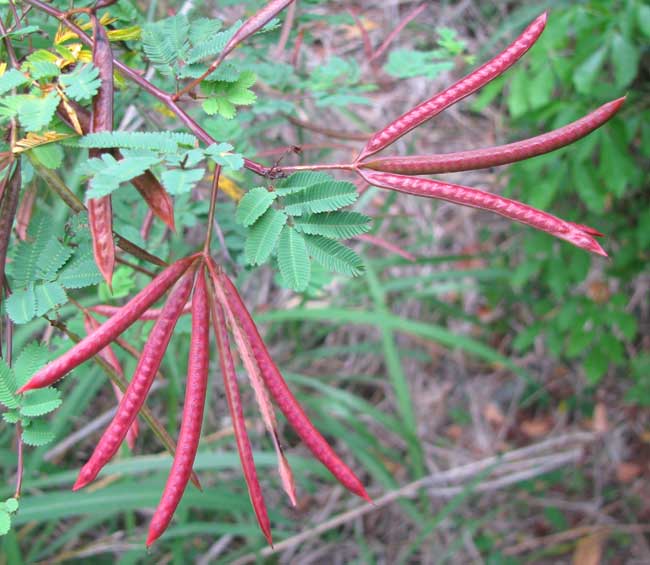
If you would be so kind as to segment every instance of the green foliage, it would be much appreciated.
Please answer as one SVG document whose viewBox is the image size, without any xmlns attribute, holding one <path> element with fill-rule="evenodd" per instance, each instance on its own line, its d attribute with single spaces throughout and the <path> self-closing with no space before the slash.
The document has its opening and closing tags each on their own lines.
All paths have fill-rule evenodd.
<svg viewBox="0 0 650 565">
<path fill-rule="evenodd" d="M 67 96 L 76 101 L 80 102 L 86 100 L 90 100 L 97 92 L 101 84 L 101 80 L 99 77 L 99 72 L 97 68 L 91 64 L 76 66 L 73 71 L 60 77 L 59 82 L 63 87 Z"/>
<path fill-rule="evenodd" d="M 84 168 L 86 173 L 92 176 L 89 189 L 86 194 L 90 198 L 99 198 L 110 194 L 114 191 L 118 189 L 120 184 L 124 183 L 141 174 L 161 160 L 157 155 L 135 156 L 128 157 L 118 160 L 108 153 L 103 153 L 100 158 L 93 158 L 88 160 L 85 164 Z"/>
<path fill-rule="evenodd" d="M 238 205 L 236 219 L 241 224 L 250 228 L 246 244 L 246 258 L 249 264 L 258 265 L 268 260 L 277 244 L 277 260 L 283 285 L 296 291 L 304 291 L 309 287 L 312 270 L 311 257 L 328 270 L 355 276 L 363 272 L 363 263 L 356 253 L 336 240 L 351 238 L 369 230 L 370 218 L 355 212 L 344 212 L 338 210 L 354 203 L 359 196 L 353 183 L 336 181 L 327 174 L 320 172 L 300 172 L 278 182 L 272 191 L 259 186 L 247 192 Z"/>
<path fill-rule="evenodd" d="M 185 133 L 167 132 L 139 132 L 111 131 L 109 132 L 101 132 L 84 135 L 78 142 L 80 147 L 93 148 L 115 148 L 148 150 L 153 152 L 170 153 L 174 153 L 178 152 L 181 146 L 192 147 L 198 142 L 193 135 Z"/>
<path fill-rule="evenodd" d="M 51 442 L 54 436 L 47 423 L 43 418 L 58 408 L 62 403 L 60 391 L 51 387 L 29 391 L 20 395 L 16 394 L 16 390 L 28 381 L 32 375 L 46 363 L 49 354 L 45 346 L 36 342 L 32 342 L 23 349 L 17 358 L 13 367 L 9 367 L 4 360 L 0 358 L 0 402 L 7 410 L 3 415 L 5 422 L 12 424 L 21 423 L 23 443 L 33 446 L 39 446 Z"/>
<path fill-rule="evenodd" d="M 12 263 L 7 267 L 13 293 L 6 299 L 5 310 L 15 324 L 24 324 L 67 303 L 66 289 L 73 289 L 96 285 L 102 278 L 96 266 L 88 240 L 84 242 L 70 240 L 65 245 L 56 236 L 55 227 L 46 214 L 37 214 L 31 221 L 28 232 L 29 239 L 18 243 L 11 251 Z"/>
<path fill-rule="evenodd" d="M 522 252 L 513 258 L 515 291 L 509 299 L 513 305 L 525 300 L 544 321 L 532 324 L 514 343 L 522 353 L 531 348 L 536 336 L 542 336 L 552 356 L 582 362 L 586 379 L 595 386 L 606 374 L 618 370 L 630 375 L 629 360 L 625 352 L 637 339 L 638 329 L 628 306 L 635 277 L 647 267 L 646 257 L 650 247 L 644 214 L 647 209 L 647 157 L 650 153 L 650 137 L 642 135 L 650 114 L 641 102 L 648 80 L 638 73 L 645 42 L 642 2 L 630 0 L 620 3 L 592 0 L 586 4 L 568 4 L 553 10 L 542 38 L 526 57 L 526 63 L 515 67 L 488 92 L 483 93 L 475 107 L 480 108 L 507 84 L 508 94 L 505 101 L 516 126 L 530 135 L 566 124 L 614 98 L 627 94 L 627 100 L 620 113 L 607 124 L 570 148 L 511 166 L 510 188 L 518 198 L 574 221 L 593 226 L 608 235 L 607 249 L 612 251 L 611 260 L 597 276 L 590 268 L 591 262 L 580 253 L 528 231 L 523 236 Z M 501 293 L 493 299 L 502 302 L 505 296 Z"/>
<path fill-rule="evenodd" d="M 19 503 L 16 498 L 10 497 L 0 504 L 0 537 L 8 533 L 11 527 L 11 515 L 17 512 L 19 507 Z"/>
<path fill-rule="evenodd" d="M 13 89 L 24 85 L 28 83 L 29 79 L 25 75 L 25 74 L 15 69 L 10 69 L 0 76 L 0 95 Z"/>
</svg>

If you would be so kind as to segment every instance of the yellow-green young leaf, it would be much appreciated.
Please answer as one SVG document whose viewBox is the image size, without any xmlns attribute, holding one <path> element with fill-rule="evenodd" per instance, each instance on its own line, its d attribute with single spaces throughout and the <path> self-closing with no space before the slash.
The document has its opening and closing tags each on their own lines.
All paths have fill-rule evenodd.
<svg viewBox="0 0 650 565">
<path fill-rule="evenodd" d="M 14 374 L 11 368 L 7 366 L 4 360 L 0 360 L 0 404 L 4 405 L 6 408 L 13 409 L 17 408 L 19 404 L 15 395 L 16 385 Z"/>
<path fill-rule="evenodd" d="M 44 415 L 58 408 L 62 402 L 59 390 L 48 387 L 43 389 L 30 391 L 26 392 L 23 396 L 23 401 L 20 410 L 21 416 L 31 418 Z"/>
<path fill-rule="evenodd" d="M 269 257 L 275 247 L 281 232 L 287 220 L 287 215 L 270 207 L 249 230 L 245 246 L 245 253 L 248 263 L 255 265 L 263 264 Z"/>
<path fill-rule="evenodd" d="M 7 313 L 13 322 L 19 324 L 23 324 L 31 320 L 35 316 L 36 306 L 36 298 L 33 288 L 31 286 L 25 289 L 17 289 L 9 296 L 5 303 L 6 307 Z"/>
<path fill-rule="evenodd" d="M 295 223 L 296 229 L 307 234 L 316 235 L 320 235 L 333 238 L 344 239 L 348 239 L 367 232 L 370 228 L 371 218 L 357 212 L 339 211 L 334 212 L 313 214 L 296 218 Z"/>
<path fill-rule="evenodd" d="M 263 187 L 257 187 L 248 191 L 239 202 L 236 213 L 236 221 L 245 226 L 249 226 L 256 222 L 271 206 L 277 195 Z"/>
<path fill-rule="evenodd" d="M 351 204 L 355 202 L 358 196 L 356 188 L 352 183 L 334 180 L 311 185 L 301 191 L 290 194 L 284 198 L 285 209 L 288 214 L 295 215 L 333 211 Z"/>
<path fill-rule="evenodd" d="M 3 505 L 4 509 L 5 510 L 10 513 L 13 513 L 17 511 L 19 507 L 19 503 L 17 499 L 12 497 L 6 500 Z"/>
<path fill-rule="evenodd" d="M 60 97 L 56 91 L 52 91 L 44 97 L 39 97 L 33 96 L 19 107 L 18 112 L 19 121 L 24 128 L 28 132 L 41 130 L 50 123 L 60 101 Z"/>
<path fill-rule="evenodd" d="M 285 225 L 279 238 L 277 255 L 280 272 L 284 281 L 289 288 L 296 291 L 302 291 L 306 289 L 309 283 L 310 277 L 310 261 L 305 241 L 302 235 L 290 226 Z"/>
<path fill-rule="evenodd" d="M 44 445 L 52 441 L 55 437 L 53 433 L 49 428 L 49 424 L 46 422 L 38 420 L 33 420 L 28 425 L 23 428 L 22 439 L 25 444 L 36 447 L 39 446 Z"/>
<path fill-rule="evenodd" d="M 360 257 L 352 250 L 337 241 L 322 236 L 304 235 L 308 250 L 311 256 L 328 270 L 354 276 L 358 276 L 364 269 L 364 264 Z"/>
</svg>

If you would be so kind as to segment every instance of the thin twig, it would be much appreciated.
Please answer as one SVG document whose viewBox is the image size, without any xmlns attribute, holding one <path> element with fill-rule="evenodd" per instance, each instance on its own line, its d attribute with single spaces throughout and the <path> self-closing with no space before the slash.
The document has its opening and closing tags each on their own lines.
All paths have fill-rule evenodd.
<svg viewBox="0 0 650 565">
<path fill-rule="evenodd" d="M 203 249 L 205 255 L 209 255 L 210 246 L 214 223 L 213 219 L 215 214 L 216 203 L 219 187 L 219 179 L 221 171 L 221 166 L 217 164 L 214 173 L 211 187 L 210 202 L 208 214 L 208 223 Z"/>
<path fill-rule="evenodd" d="M 374 62 L 383 55 L 390 45 L 407 25 L 427 8 L 427 4 L 423 3 L 411 11 L 395 28 L 375 51 L 369 59 L 370 63 Z"/>
</svg>

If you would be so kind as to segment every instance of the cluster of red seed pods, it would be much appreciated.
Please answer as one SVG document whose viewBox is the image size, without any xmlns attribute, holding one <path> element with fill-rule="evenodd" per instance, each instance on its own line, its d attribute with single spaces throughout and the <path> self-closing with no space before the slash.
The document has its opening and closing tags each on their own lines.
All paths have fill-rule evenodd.
<svg viewBox="0 0 650 565">
<path fill-rule="evenodd" d="M 151 545 L 166 529 L 188 483 L 199 442 L 205 401 L 210 347 L 209 326 L 212 319 L 222 373 L 236 440 L 252 504 L 260 526 L 268 542 L 272 542 L 269 518 L 254 464 L 251 445 L 247 434 L 228 331 L 233 335 L 278 455 L 279 472 L 283 486 L 294 506 L 296 498 L 292 474 L 279 442 L 277 426 L 269 395 L 311 451 L 345 487 L 366 500 L 370 500 L 361 482 L 316 429 L 296 399 L 270 356 L 253 320 L 233 283 L 208 255 L 198 254 L 178 261 L 167 268 L 127 304 L 115 311 L 102 312 L 113 315 L 101 326 L 86 312 L 88 335 L 65 354 L 36 373 L 18 392 L 49 386 L 95 354 L 103 355 L 112 366 L 117 362 L 109 348 L 111 342 L 145 314 L 155 321 L 126 392 L 121 396 L 117 412 L 103 434 L 90 458 L 81 470 L 72 490 L 78 490 L 93 481 L 101 470 L 113 457 L 124 439 L 135 435 L 136 418 L 148 394 L 178 320 L 191 296 L 192 328 L 185 399 L 177 450 L 167 484 L 150 526 L 147 545 Z M 153 311 L 148 308 L 169 290 L 169 295 L 162 310 Z"/>
<path fill-rule="evenodd" d="M 500 54 L 451 86 L 410 110 L 373 135 L 362 150 L 354 164 L 355 171 L 366 181 L 374 186 L 429 198 L 441 199 L 463 205 L 488 210 L 548 233 L 598 255 L 608 255 L 594 238 L 603 235 L 595 229 L 563 220 L 519 202 L 484 191 L 441 181 L 418 178 L 414 175 L 437 174 L 485 168 L 512 163 L 547 153 L 568 145 L 589 134 L 614 116 L 624 102 L 624 98 L 613 100 L 584 117 L 559 129 L 525 140 L 501 146 L 453 153 L 410 156 L 393 156 L 368 159 L 373 155 L 391 145 L 404 135 L 437 115 L 442 111 L 484 86 L 507 70 L 534 45 L 544 30 L 548 15 L 544 13 L 533 21 L 515 41 Z"/>
</svg>

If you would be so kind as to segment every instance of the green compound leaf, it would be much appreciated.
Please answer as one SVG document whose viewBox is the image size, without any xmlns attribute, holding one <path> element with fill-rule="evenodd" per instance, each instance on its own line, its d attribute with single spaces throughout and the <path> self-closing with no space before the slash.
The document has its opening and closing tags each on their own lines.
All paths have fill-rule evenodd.
<svg viewBox="0 0 650 565">
<path fill-rule="evenodd" d="M 236 213 L 236 221 L 245 226 L 250 226 L 262 216 L 270 207 L 278 195 L 270 191 L 263 187 L 257 187 L 248 191 L 239 202 Z"/>
<path fill-rule="evenodd" d="M 23 396 L 23 401 L 20 410 L 21 417 L 34 418 L 50 413 L 60 406 L 62 402 L 60 390 L 48 387 L 43 389 L 30 391 L 26 392 Z"/>
<path fill-rule="evenodd" d="M 9 409 L 16 409 L 19 405 L 19 401 L 14 393 L 17 388 L 14 373 L 12 369 L 8 367 L 4 360 L 0 360 L 0 403 Z"/>
<path fill-rule="evenodd" d="M 287 178 L 279 181 L 274 191 L 280 196 L 283 196 L 304 190 L 311 185 L 333 181 L 332 177 L 326 173 L 322 172 L 313 172 L 306 171 L 293 174 Z"/>
<path fill-rule="evenodd" d="M 194 41 L 194 35 L 195 28 L 200 22 L 200 20 L 192 26 L 192 41 L 194 45 L 189 51 L 186 62 L 192 64 L 209 57 L 212 58 L 220 53 L 237 30 L 241 26 L 241 22 L 237 22 L 227 30 L 220 32 L 216 31 L 206 37 L 201 28 L 197 29 L 198 41 Z M 201 41 L 201 36 L 205 37 Z M 205 27 L 205 24 L 200 25 Z"/>
<path fill-rule="evenodd" d="M 29 424 L 23 428 L 22 439 L 25 444 L 36 447 L 44 445 L 52 441 L 55 437 L 53 432 L 49 428 L 49 424 L 50 423 L 38 420 L 33 420 Z"/>
<path fill-rule="evenodd" d="M 82 66 L 77 66 L 71 73 L 60 75 L 59 82 L 64 89 L 67 96 L 78 102 L 91 99 L 97 92 L 101 85 L 101 81 L 98 69 L 90 63 Z"/>
<path fill-rule="evenodd" d="M 48 350 L 46 345 L 35 342 L 31 342 L 23 349 L 15 360 L 13 368 L 15 373 L 16 387 L 17 388 L 23 385 L 41 368 L 46 364 L 48 357 Z"/>
<path fill-rule="evenodd" d="M 92 255 L 84 255 L 73 260 L 62 270 L 57 280 L 64 288 L 71 289 L 81 288 L 98 284 L 103 280 L 103 278 L 96 265 Z"/>
<path fill-rule="evenodd" d="M 147 150 L 164 153 L 175 153 L 179 150 L 179 146 L 194 147 L 197 140 L 192 134 L 173 132 L 137 132 L 111 131 L 87 134 L 77 142 L 80 147 L 93 148 L 111 148 L 138 149 Z"/>
<path fill-rule="evenodd" d="M 73 252 L 70 248 L 62 245 L 57 239 L 53 238 L 48 240 L 39 256 L 36 268 L 36 273 L 38 277 L 46 281 L 50 281 L 54 279 L 61 268 L 68 260 L 71 256 Z"/>
<path fill-rule="evenodd" d="M 30 223 L 28 230 L 29 241 L 20 241 L 12 254 L 12 261 L 10 265 L 10 273 L 12 277 L 13 288 L 24 287 L 33 282 L 39 271 L 43 269 L 48 270 L 50 257 L 44 255 L 44 251 L 54 235 L 53 230 L 55 224 L 44 214 L 37 214 Z"/>
<path fill-rule="evenodd" d="M 311 185 L 301 191 L 290 194 L 284 199 L 284 204 L 286 212 L 291 215 L 297 215 L 333 211 L 349 205 L 355 202 L 358 197 L 357 189 L 352 183 L 341 181 L 337 181 L 329 180 L 329 181 Z"/>
<path fill-rule="evenodd" d="M 28 83 L 29 79 L 21 72 L 15 69 L 10 69 L 0 76 L 0 94 L 3 94 L 8 91 Z"/>
<path fill-rule="evenodd" d="M 265 262 L 269 257 L 275 247 L 283 227 L 287 221 L 287 215 L 270 207 L 249 230 L 248 236 L 245 246 L 245 255 L 248 263 L 255 265 L 259 265 Z"/>
<path fill-rule="evenodd" d="M 308 250 L 312 257 L 327 269 L 348 275 L 357 276 L 363 272 L 364 266 L 362 259 L 352 250 L 339 242 L 322 236 L 308 235 L 304 235 Z"/>
<path fill-rule="evenodd" d="M 19 503 L 17 499 L 12 497 L 13 498 L 8 498 L 3 504 L 4 510 L 5 510 L 10 513 L 14 513 L 18 510 L 19 506 Z"/>
<path fill-rule="evenodd" d="M 307 234 L 324 236 L 341 239 L 348 239 L 367 232 L 370 228 L 371 218 L 359 213 L 344 211 L 337 211 L 328 213 L 312 214 L 296 218 L 295 223 L 296 229 Z"/>
<path fill-rule="evenodd" d="M 303 236 L 290 226 L 285 225 L 280 236 L 278 244 L 278 263 L 282 277 L 287 286 L 293 290 L 298 291 L 302 291 L 306 289 L 309 283 L 311 269 L 309 256 L 307 251 L 307 247 Z"/>
<path fill-rule="evenodd" d="M 34 318 L 36 310 L 36 295 L 32 286 L 25 289 L 17 289 L 8 297 L 5 304 L 7 313 L 13 322 L 17 324 L 23 324 Z"/>
<path fill-rule="evenodd" d="M 243 156 L 237 153 L 232 153 L 233 147 L 232 145 L 225 143 L 214 143 L 206 148 L 205 151 L 206 156 L 210 157 L 218 164 L 224 167 L 227 167 L 233 170 L 238 170 L 242 168 L 244 164 Z"/>
<path fill-rule="evenodd" d="M 174 169 L 163 172 L 161 176 L 161 182 L 169 194 L 176 195 L 187 193 L 191 191 L 197 183 L 202 179 L 205 174 L 205 170 L 200 167 L 195 169 Z"/>
<path fill-rule="evenodd" d="M 62 285 L 58 282 L 48 282 L 35 285 L 34 290 L 36 301 L 35 315 L 40 316 L 60 305 L 67 303 L 68 299 L 65 291 Z"/>
<path fill-rule="evenodd" d="M 185 15 L 179 14 L 154 23 L 147 24 L 142 31 L 142 46 L 147 57 L 162 74 L 173 76 L 178 69 L 178 61 L 185 58 L 189 49 L 189 24 Z"/>
<path fill-rule="evenodd" d="M 126 182 L 143 173 L 152 166 L 160 161 L 160 158 L 154 155 L 133 157 L 126 157 L 118 161 L 112 155 L 105 153 L 99 158 L 95 158 L 88 160 L 85 164 L 85 171 L 89 174 L 93 175 L 90 183 L 90 187 L 86 194 L 88 198 L 99 198 L 110 194 L 118 188 L 121 183 Z"/>
<path fill-rule="evenodd" d="M 28 132 L 33 132 L 41 130 L 50 123 L 52 119 L 60 101 L 60 97 L 56 91 L 52 91 L 44 97 L 30 96 L 26 97 L 18 109 L 18 117 L 21 124 Z"/>
</svg>

